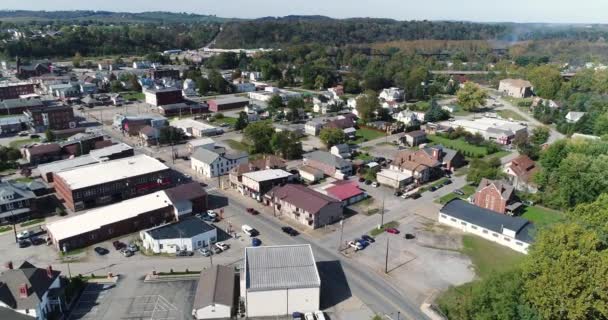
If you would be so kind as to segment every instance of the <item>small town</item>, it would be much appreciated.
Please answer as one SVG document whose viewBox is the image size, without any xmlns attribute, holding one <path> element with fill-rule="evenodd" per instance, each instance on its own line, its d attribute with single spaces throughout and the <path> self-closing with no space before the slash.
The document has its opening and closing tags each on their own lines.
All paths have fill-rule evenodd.
<svg viewBox="0 0 608 320">
<path fill-rule="evenodd" d="M 287 320 L 514 319 L 608 319 L 608 179 L 608 57 L 604 40 L 608 35 L 607 21 L 593 14 L 578 24 L 552 24 L 544 13 L 529 22 L 493 23 L 463 21 L 509 21 L 510 15 L 481 18 L 485 11 L 470 4 L 471 15 L 447 19 L 384 13 L 387 19 L 353 18 L 328 11 L 321 17 L 301 6 L 280 9 L 283 17 L 266 17 L 249 3 L 211 9 L 189 2 L 175 7 L 155 1 L 135 11 L 112 0 L 113 11 L 105 5 L 69 6 L 16 1 L 0 12 L 0 320 L 96 320 L 283 319 Z M 366 13 L 370 5 L 356 0 L 348 10 L 353 16 L 381 16 L 382 12 Z M 562 3 L 552 9 L 560 23 L 571 8 Z M 582 0 L 600 9 L 600 1 Z"/>
</svg>

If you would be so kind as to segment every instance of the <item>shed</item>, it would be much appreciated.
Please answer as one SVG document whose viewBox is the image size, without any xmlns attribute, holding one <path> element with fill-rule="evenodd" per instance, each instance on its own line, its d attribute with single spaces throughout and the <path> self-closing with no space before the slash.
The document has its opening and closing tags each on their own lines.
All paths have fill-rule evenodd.
<svg viewBox="0 0 608 320">
<path fill-rule="evenodd" d="M 233 268 L 226 266 L 216 265 L 209 270 L 201 272 L 197 287 L 192 310 L 192 316 L 196 319 L 230 319 L 234 312 L 235 292 L 235 272 Z"/>
</svg>

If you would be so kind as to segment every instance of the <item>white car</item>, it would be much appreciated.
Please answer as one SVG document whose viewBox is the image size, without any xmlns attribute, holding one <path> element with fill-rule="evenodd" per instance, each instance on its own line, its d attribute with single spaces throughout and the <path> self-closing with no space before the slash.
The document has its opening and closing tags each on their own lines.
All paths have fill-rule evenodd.
<svg viewBox="0 0 608 320">
<path fill-rule="evenodd" d="M 321 311 L 318 311 L 314 312 L 314 313 L 316 320 L 326 320 L 326 317 L 325 317 L 323 312 Z"/>
<path fill-rule="evenodd" d="M 379 186 L 380 185 L 376 182 L 374 182 L 370 185 L 375 188 Z"/>
<path fill-rule="evenodd" d="M 363 248 L 363 247 L 359 242 L 351 241 L 350 241 L 346 244 L 350 247 L 354 248 L 356 251 L 364 249 Z"/>
<path fill-rule="evenodd" d="M 17 234 L 17 239 L 20 240 L 26 239 L 30 237 L 30 235 L 31 235 L 29 231 L 25 230 L 26 231 L 22 231 Z"/>
<path fill-rule="evenodd" d="M 207 213 L 208 216 L 215 218 L 217 217 L 217 213 L 216 212 L 212 210 L 208 210 Z"/>
<path fill-rule="evenodd" d="M 312 312 L 307 312 L 309 313 L 305 313 L 305 320 L 315 320 L 314 316 Z"/>
<path fill-rule="evenodd" d="M 222 242 L 219 242 L 215 243 L 215 246 L 222 250 L 223 251 L 227 250 L 228 248 L 229 250 L 229 245 Z"/>
</svg>

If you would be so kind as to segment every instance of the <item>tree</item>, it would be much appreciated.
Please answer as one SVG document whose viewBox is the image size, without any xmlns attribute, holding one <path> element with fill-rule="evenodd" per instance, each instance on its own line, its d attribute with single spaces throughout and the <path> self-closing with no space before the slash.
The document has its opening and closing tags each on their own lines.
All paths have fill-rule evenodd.
<svg viewBox="0 0 608 320">
<path fill-rule="evenodd" d="M 122 83 L 118 80 L 114 80 L 110 82 L 110 91 L 113 92 L 119 92 L 123 90 L 123 88 Z"/>
<path fill-rule="evenodd" d="M 219 71 L 218 71 L 214 69 L 209 72 L 208 76 L 208 80 L 211 88 L 216 92 L 222 94 L 230 93 L 231 89 L 229 88 L 231 88 L 229 84 L 222 76 Z"/>
<path fill-rule="evenodd" d="M 487 92 L 480 87 L 476 84 L 469 81 L 464 84 L 464 87 L 457 92 L 457 102 L 464 110 L 471 111 L 476 111 L 480 106 L 485 105 L 487 97 Z"/>
<path fill-rule="evenodd" d="M 47 142 L 51 142 L 55 141 L 56 137 L 52 130 L 51 129 L 47 129 L 45 132 L 45 137 Z"/>
<path fill-rule="evenodd" d="M 368 89 L 364 94 L 357 98 L 356 103 L 357 101 L 356 107 L 359 116 L 363 122 L 368 122 L 374 119 L 376 113 L 380 106 L 376 93 Z"/>
<path fill-rule="evenodd" d="M 267 107 L 268 108 L 270 113 L 273 113 L 278 111 L 284 108 L 284 105 L 282 97 L 276 94 L 272 96 L 268 102 Z"/>
<path fill-rule="evenodd" d="M 435 99 L 431 99 L 430 106 L 425 115 L 425 121 L 432 122 L 437 122 L 449 119 L 450 115 L 448 111 L 441 109 L 441 108 Z"/>
<path fill-rule="evenodd" d="M 530 141 L 533 145 L 540 146 L 548 141 L 549 135 L 550 137 L 550 132 L 549 128 L 542 126 L 544 127 L 537 127 L 532 130 L 532 134 L 530 137 Z"/>
<path fill-rule="evenodd" d="M 239 115 L 235 124 L 235 130 L 239 130 L 238 131 L 242 130 L 246 128 L 248 124 L 248 118 L 247 114 L 243 111 L 242 111 L 238 113 L 240 114 Z"/>
<path fill-rule="evenodd" d="M 270 142 L 275 131 L 269 123 L 265 122 L 255 122 L 250 124 L 245 128 L 244 132 L 244 136 L 250 143 L 249 153 L 253 154 L 261 153 L 264 154 L 269 154 L 273 152 Z"/>
<path fill-rule="evenodd" d="M 488 160 L 478 159 L 473 159 L 470 164 L 469 172 L 467 176 L 467 181 L 475 184 L 479 184 L 483 178 L 492 179 L 497 179 L 503 176 L 500 159 L 493 157 Z"/>
<path fill-rule="evenodd" d="M 304 109 L 305 105 L 304 101 L 300 98 L 295 98 L 290 100 L 289 100 L 287 104 L 287 108 L 289 109 L 286 115 L 286 119 L 289 121 L 295 121 L 299 120 L 299 110 Z"/>
<path fill-rule="evenodd" d="M 344 82 L 343 87 L 344 85 L 344 92 L 346 93 L 353 94 L 357 94 L 361 92 L 361 88 L 358 80 L 354 78 L 347 78 Z"/>
<path fill-rule="evenodd" d="M 80 53 L 78 52 L 76 52 L 72 60 L 73 67 L 75 68 L 79 68 L 81 66 L 82 62 L 82 57 Z"/>
<path fill-rule="evenodd" d="M 205 95 L 209 92 L 211 84 L 210 83 L 208 79 L 203 77 L 199 77 L 194 79 L 195 82 L 198 90 L 198 93 L 201 95 Z"/>
<path fill-rule="evenodd" d="M 319 139 L 325 144 L 328 149 L 335 145 L 345 143 L 346 141 L 346 136 L 342 130 L 338 128 L 325 128 L 320 131 Z"/>
<path fill-rule="evenodd" d="M 182 141 L 186 138 L 184 133 L 182 130 L 175 127 L 169 126 L 165 126 L 160 129 L 159 134 L 159 143 L 164 144 L 173 144 L 178 143 Z"/>
<path fill-rule="evenodd" d="M 275 132 L 271 139 L 270 144 L 273 150 L 273 153 L 278 155 L 285 159 L 295 159 L 300 158 L 303 152 L 301 143 L 295 133 L 291 132 L 284 132 Z"/>
<path fill-rule="evenodd" d="M 554 99 L 559 91 L 562 82 L 562 78 L 560 72 L 557 67 L 552 66 L 548 65 L 542 65 L 532 69 L 528 74 L 528 78 L 533 85 L 535 94 L 541 97 L 548 99 Z"/>
</svg>

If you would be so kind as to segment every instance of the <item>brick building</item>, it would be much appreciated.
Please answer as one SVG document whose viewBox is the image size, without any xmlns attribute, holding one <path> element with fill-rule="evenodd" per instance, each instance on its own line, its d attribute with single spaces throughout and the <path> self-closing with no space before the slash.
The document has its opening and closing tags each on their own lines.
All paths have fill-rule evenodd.
<svg viewBox="0 0 608 320">
<path fill-rule="evenodd" d="M 76 127 L 77 123 L 74 116 L 73 108 L 69 106 L 53 106 L 55 107 L 39 108 L 29 108 L 25 113 L 28 117 L 30 122 L 30 126 L 36 130 L 36 132 L 43 132 L 48 129 L 53 130 L 62 130 Z"/>
<path fill-rule="evenodd" d="M 7 99 L 0 102 L 0 115 L 22 115 L 24 111 L 34 109 L 43 108 L 44 106 L 43 102 L 39 99 L 24 99 L 19 98 L 15 99 Z"/>
<path fill-rule="evenodd" d="M 167 188 L 172 185 L 171 169 L 157 160 L 146 155 L 138 155 L 132 157 L 79 167 L 55 172 L 53 177 L 55 190 L 59 198 L 63 199 L 66 207 L 74 211 L 78 211 L 83 209 L 111 203 L 139 196 Z"/>
<path fill-rule="evenodd" d="M 210 100 L 208 103 L 209 107 L 209 111 L 216 112 L 221 112 L 227 110 L 235 109 L 244 108 L 249 105 L 249 99 L 237 97 L 230 98 Z"/>
<path fill-rule="evenodd" d="M 34 83 L 20 82 L 18 83 L 12 83 L 0 84 L 0 100 L 10 99 L 14 99 L 18 98 L 22 95 L 34 94 Z"/>
<path fill-rule="evenodd" d="M 473 202 L 476 206 L 491 210 L 499 213 L 512 215 L 522 205 L 516 198 L 513 186 L 504 181 L 496 180 L 491 180 L 483 178 L 473 197 Z"/>
<path fill-rule="evenodd" d="M 153 80 L 155 80 L 165 78 L 169 78 L 177 80 L 180 79 L 180 71 L 175 69 L 163 68 L 153 68 L 155 69 L 150 69 L 148 72 L 149 77 Z"/>
<path fill-rule="evenodd" d="M 143 90 L 145 97 L 145 102 L 154 106 L 159 106 L 176 104 L 182 102 L 183 100 L 182 90 L 178 88 L 170 87 L 157 89 L 155 88 L 148 88 Z"/>
</svg>

